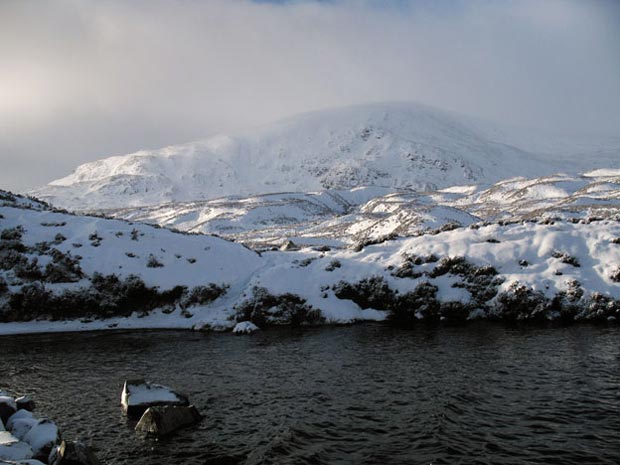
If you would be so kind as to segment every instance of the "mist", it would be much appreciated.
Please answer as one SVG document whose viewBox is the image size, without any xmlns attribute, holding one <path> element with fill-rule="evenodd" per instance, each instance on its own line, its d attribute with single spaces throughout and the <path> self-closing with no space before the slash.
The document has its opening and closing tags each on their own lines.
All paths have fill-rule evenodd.
<svg viewBox="0 0 620 465">
<path fill-rule="evenodd" d="M 37 186 L 69 173 L 79 164 L 106 156 L 204 138 L 213 133 L 262 124 L 300 112 L 350 104 L 380 101 L 415 101 L 508 124 L 582 133 L 620 134 L 620 8 L 616 2 L 543 0 L 521 1 L 446 0 L 431 2 L 398 0 L 376 1 L 319 1 L 175 0 L 62 0 L 56 1 L 4 0 L 0 10 L 0 188 L 20 191 Z"/>
</svg>

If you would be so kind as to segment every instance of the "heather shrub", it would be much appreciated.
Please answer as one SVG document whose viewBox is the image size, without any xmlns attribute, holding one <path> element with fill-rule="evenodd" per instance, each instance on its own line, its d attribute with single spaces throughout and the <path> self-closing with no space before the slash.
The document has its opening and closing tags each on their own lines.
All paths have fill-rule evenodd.
<svg viewBox="0 0 620 465">
<path fill-rule="evenodd" d="M 359 281 L 358 283 L 352 284 L 342 281 L 335 285 L 333 288 L 335 295 L 340 299 L 351 300 L 363 309 L 370 308 L 381 310 L 388 310 L 391 306 L 394 300 L 396 294 L 385 281 L 383 277 L 375 276 Z"/>
<path fill-rule="evenodd" d="M 307 304 L 306 300 L 294 294 L 287 293 L 278 295 L 272 295 L 266 288 L 254 287 L 252 297 L 244 301 L 235 308 L 237 321 L 251 321 L 258 326 L 263 328 L 270 325 L 288 325 L 295 326 L 320 324 L 325 320 L 320 311 Z"/>
<path fill-rule="evenodd" d="M 227 286 L 219 286 L 213 283 L 211 283 L 205 286 L 197 286 L 188 291 L 186 291 L 181 299 L 179 304 L 182 309 L 185 309 L 192 306 L 201 305 L 206 305 L 212 302 L 227 292 Z"/>
<path fill-rule="evenodd" d="M 536 291 L 515 281 L 509 289 L 499 294 L 496 299 L 494 312 L 496 316 L 502 319 L 510 321 L 519 321 L 524 320 L 537 321 L 546 320 L 551 303 L 541 291 Z"/>
<path fill-rule="evenodd" d="M 410 325 L 414 323 L 419 319 L 438 320 L 440 316 L 439 312 L 440 305 L 436 298 L 436 294 L 438 290 L 437 286 L 433 285 L 428 282 L 422 282 L 412 291 L 404 294 L 400 296 L 391 303 L 388 319 L 393 323 L 404 325 Z"/>
</svg>

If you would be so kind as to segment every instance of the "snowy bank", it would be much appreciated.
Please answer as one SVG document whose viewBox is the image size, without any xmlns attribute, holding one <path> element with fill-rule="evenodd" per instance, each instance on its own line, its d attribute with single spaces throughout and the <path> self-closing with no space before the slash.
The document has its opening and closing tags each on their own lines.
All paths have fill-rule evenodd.
<svg viewBox="0 0 620 465">
<path fill-rule="evenodd" d="M 387 320 L 409 324 L 419 320 L 457 322 L 480 318 L 501 320 L 614 321 L 620 314 L 620 223 L 613 218 L 549 219 L 451 226 L 414 237 L 398 238 L 350 249 L 313 248 L 302 246 L 296 251 L 270 251 L 259 254 L 243 246 L 211 236 L 182 234 L 141 224 L 88 216 L 77 216 L 51 210 L 42 204 L 18 205 L 17 198 L 0 207 L 0 334 L 52 331 L 157 328 L 233 329 L 238 322 L 248 321 L 260 328 L 271 325 L 298 325 Z"/>
</svg>

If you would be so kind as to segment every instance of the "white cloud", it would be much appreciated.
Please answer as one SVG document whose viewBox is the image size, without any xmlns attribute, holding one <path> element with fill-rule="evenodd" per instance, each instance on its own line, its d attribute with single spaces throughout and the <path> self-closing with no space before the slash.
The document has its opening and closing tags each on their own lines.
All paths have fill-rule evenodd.
<svg viewBox="0 0 620 465">
<path fill-rule="evenodd" d="M 244 0 L 106 0 L 63 0 L 55 1 L 5 0 L 0 5 L 0 160 L 4 168 L 0 174 L 0 186 L 23 189 L 66 174 L 76 164 L 106 155 L 200 138 L 217 129 L 265 122 L 297 112 L 331 106 L 382 100 L 413 100 L 510 123 L 611 132 L 620 129 L 620 61 L 619 8 L 611 2 L 451 0 L 435 2 L 400 1 L 385 9 L 385 2 L 359 1 L 256 3 Z"/>
</svg>

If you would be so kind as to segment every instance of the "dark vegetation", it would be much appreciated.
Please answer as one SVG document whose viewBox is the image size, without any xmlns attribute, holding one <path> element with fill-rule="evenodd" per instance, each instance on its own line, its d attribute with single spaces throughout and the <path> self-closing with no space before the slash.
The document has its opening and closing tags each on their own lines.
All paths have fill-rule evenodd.
<svg viewBox="0 0 620 465">
<path fill-rule="evenodd" d="M 87 278 L 80 266 L 80 257 L 53 247 L 67 240 L 60 234 L 56 234 L 52 242 L 40 242 L 30 247 L 21 242 L 25 230 L 21 227 L 0 230 L 0 269 L 8 271 L 8 283 L 5 278 L 0 278 L 0 322 L 46 319 L 107 318 L 115 316 L 127 316 L 134 312 L 146 314 L 155 309 L 171 311 L 178 307 L 184 309 L 192 306 L 208 304 L 225 293 L 228 287 L 210 284 L 189 289 L 180 285 L 166 291 L 147 286 L 138 276 L 132 275 L 122 278 L 115 275 L 103 275 L 95 272 L 81 287 L 52 292 L 48 284 L 75 283 Z M 100 243 L 102 239 L 95 231 L 88 239 L 94 243 Z M 11 291 L 9 285 L 19 286 L 18 290 Z M 151 256 L 147 266 L 151 266 L 155 257 Z"/>
<path fill-rule="evenodd" d="M 558 259 L 563 263 L 568 264 L 575 267 L 579 267 L 581 266 L 577 258 L 565 252 L 557 251 L 552 252 L 552 257 Z"/>
<path fill-rule="evenodd" d="M 489 265 L 476 266 L 462 257 L 445 257 L 439 260 L 435 256 L 423 257 L 412 255 L 405 257 L 402 265 L 392 272 L 392 276 L 400 278 L 422 279 L 412 291 L 403 294 L 392 289 L 383 277 L 377 276 L 365 279 L 355 283 L 340 282 L 332 288 L 336 297 L 353 301 L 361 307 L 387 311 L 389 321 L 396 325 L 407 326 L 420 322 L 431 323 L 464 324 L 476 309 L 491 320 L 511 322 L 534 322 L 538 323 L 552 321 L 568 324 L 578 321 L 608 321 L 620 319 L 620 301 L 597 293 L 585 299 L 581 284 L 574 280 L 568 283 L 568 289 L 548 298 L 544 293 L 517 282 L 513 283 L 507 290 L 500 292 L 499 288 L 503 281 L 495 268 Z M 438 287 L 430 280 L 449 274 L 457 280 L 451 286 L 466 289 L 472 298 L 467 302 L 455 301 L 442 301 L 437 298 Z M 574 266 L 579 266 L 573 257 L 562 253 L 558 258 Z M 610 279 L 620 281 L 620 268 Z M 431 263 L 437 264 L 431 269 Z"/>
<path fill-rule="evenodd" d="M 254 287 L 252 291 L 252 296 L 235 307 L 236 317 L 236 321 L 250 321 L 260 327 L 264 328 L 271 325 L 289 325 L 294 326 L 323 324 L 325 320 L 320 311 L 307 304 L 306 300 L 294 294 L 288 293 L 277 295 L 270 294 L 267 289 L 260 287 Z"/>
<path fill-rule="evenodd" d="M 52 293 L 42 282 L 35 282 L 22 286 L 19 291 L 9 294 L 0 308 L 0 321 L 26 321 L 36 319 L 46 319 L 57 320 L 83 318 L 106 318 L 131 315 L 134 311 L 144 315 L 156 309 L 172 311 L 177 306 L 184 308 L 195 305 L 206 305 L 226 293 L 227 287 L 211 284 L 188 290 L 185 286 L 177 286 L 168 290 L 160 290 L 156 287 L 148 287 L 138 276 L 132 275 L 122 278 L 115 275 L 103 275 L 96 273 L 91 278 L 89 286 L 76 289 L 67 289 L 59 293 Z M 2 294 L 2 287 L 0 282 L 0 294 Z"/>
</svg>

